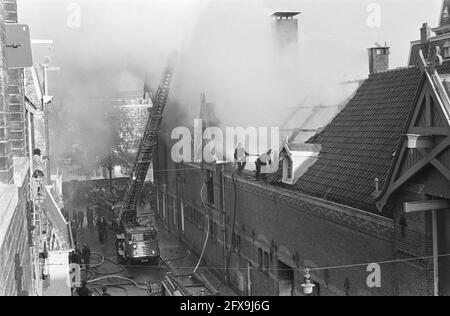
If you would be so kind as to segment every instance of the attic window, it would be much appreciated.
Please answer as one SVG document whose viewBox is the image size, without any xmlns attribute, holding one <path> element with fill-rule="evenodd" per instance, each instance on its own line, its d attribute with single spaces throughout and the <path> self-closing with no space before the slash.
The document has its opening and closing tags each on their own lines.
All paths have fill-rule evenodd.
<svg viewBox="0 0 450 316">
<path fill-rule="evenodd" d="M 283 162 L 283 177 L 282 182 L 288 184 L 293 185 L 303 174 L 307 172 L 310 167 L 318 160 L 321 149 L 321 145 L 313 144 L 301 144 L 291 143 L 285 145 L 281 152 L 281 158 Z"/>
<path fill-rule="evenodd" d="M 286 178 L 289 180 L 292 180 L 293 178 L 293 161 L 291 159 L 287 159 L 287 174 Z"/>
<path fill-rule="evenodd" d="M 442 55 L 443 53 L 443 58 L 450 58 L 450 41 L 446 41 L 443 46 L 442 51 L 443 49 Z"/>
</svg>

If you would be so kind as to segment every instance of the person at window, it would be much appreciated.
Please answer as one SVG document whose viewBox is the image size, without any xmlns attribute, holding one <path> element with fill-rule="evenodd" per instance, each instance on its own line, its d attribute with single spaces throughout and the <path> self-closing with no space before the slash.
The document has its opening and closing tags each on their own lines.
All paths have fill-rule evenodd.
<svg viewBox="0 0 450 316">
<path fill-rule="evenodd" d="M 257 180 L 261 180 L 261 167 L 263 166 L 267 166 L 272 164 L 271 156 L 272 152 L 271 148 L 270 150 L 269 150 L 265 153 L 259 156 L 255 163 L 256 167 L 256 178 Z"/>
<path fill-rule="evenodd" d="M 35 178 L 40 177 L 44 177 L 45 173 L 46 165 L 46 161 L 49 160 L 47 156 L 41 156 L 41 150 L 37 148 L 33 151 L 33 158 L 32 156 L 33 162 L 33 174 Z"/>
<path fill-rule="evenodd" d="M 235 151 L 234 155 L 234 159 L 238 166 L 238 174 L 242 174 L 242 171 L 245 169 L 247 157 L 249 156 L 249 154 L 245 149 L 242 144 L 243 143 L 239 143 L 238 146 Z"/>
</svg>

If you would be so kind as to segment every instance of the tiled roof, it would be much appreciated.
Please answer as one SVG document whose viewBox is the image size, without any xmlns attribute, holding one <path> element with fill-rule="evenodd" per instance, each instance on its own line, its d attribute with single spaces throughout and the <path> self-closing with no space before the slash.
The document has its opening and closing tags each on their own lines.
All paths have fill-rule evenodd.
<svg viewBox="0 0 450 316">
<path fill-rule="evenodd" d="M 409 116 L 422 76 L 421 72 L 416 68 L 404 68 L 371 75 L 361 86 L 353 97 L 345 107 L 324 130 L 312 138 L 307 142 L 323 145 L 319 160 L 298 180 L 295 186 L 286 187 L 291 189 L 353 207 L 376 212 L 374 197 L 375 185 L 375 178 L 379 179 L 381 189 L 386 182 L 401 135 Z M 279 183 L 281 175 L 277 174 L 272 176 L 271 180 Z"/>
<path fill-rule="evenodd" d="M 437 70 L 438 74 L 441 75 L 446 74 L 450 74 L 450 60 L 446 59 L 448 60 L 444 60 L 443 64 Z"/>
</svg>

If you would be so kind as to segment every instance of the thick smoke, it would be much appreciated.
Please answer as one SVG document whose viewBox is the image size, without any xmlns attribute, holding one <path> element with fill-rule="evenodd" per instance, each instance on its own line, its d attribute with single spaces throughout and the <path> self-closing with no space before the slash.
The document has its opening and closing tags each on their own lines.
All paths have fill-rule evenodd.
<svg viewBox="0 0 450 316">
<path fill-rule="evenodd" d="M 52 142 L 52 153 L 60 158 L 64 157 L 72 151 L 73 144 L 79 144 L 87 156 L 80 158 L 88 169 L 95 165 L 97 157 L 108 155 L 112 139 L 111 126 L 107 116 L 112 107 L 105 100 L 118 96 L 122 91 L 142 91 L 146 77 L 155 92 L 167 57 L 171 51 L 179 49 L 191 21 L 191 11 L 195 10 L 194 2 L 189 4 L 178 1 L 171 3 L 163 0 L 149 1 L 82 0 L 77 2 L 66 0 L 22 0 L 20 11 L 25 13 L 20 21 L 31 25 L 33 39 L 50 39 L 54 41 L 54 45 L 34 45 L 34 64 L 42 63 L 46 56 L 50 56 L 51 65 L 61 67 L 61 72 L 49 72 L 50 93 L 56 95 L 52 118 L 58 118 L 51 121 L 53 133 Z M 80 23 L 79 27 L 71 27 L 68 23 L 79 7 Z M 77 6 L 71 6 L 74 2 Z"/>
<path fill-rule="evenodd" d="M 56 97 L 56 105 L 62 114 L 63 124 L 55 129 L 52 151 L 61 157 L 70 150 L 73 142 L 89 147 L 87 161 L 93 161 L 95 157 L 107 153 L 111 134 L 105 117 L 110 108 L 102 99 L 129 90 L 141 90 L 146 76 L 155 92 L 167 57 L 171 51 L 178 50 L 180 58 L 171 96 L 172 101 L 165 114 L 166 122 L 175 118 L 170 125 L 181 124 L 192 125 L 192 119 L 199 116 L 200 93 L 205 92 L 209 103 L 214 102 L 223 126 L 270 126 L 284 121 L 295 106 L 338 105 L 354 88 L 339 85 L 340 81 L 365 78 L 368 72 L 367 48 L 375 42 L 388 42 L 392 48 L 392 66 L 404 66 L 406 62 L 409 40 L 417 39 L 419 26 L 427 19 L 432 25 L 439 8 L 439 0 L 428 1 L 430 7 L 428 16 L 416 8 L 424 1 L 378 1 L 383 8 L 381 28 L 371 29 L 366 26 L 368 0 L 355 1 L 225 0 L 19 0 L 19 20 L 30 25 L 33 38 L 55 40 L 51 50 L 44 46 L 35 47 L 35 64 L 39 63 L 46 54 L 52 56 L 52 64 L 61 67 L 61 72 L 50 74 L 50 90 Z M 269 15 L 278 10 L 303 11 L 299 18 L 299 44 L 297 56 L 286 58 L 278 51 L 273 32 L 273 18 Z M 81 17 L 79 28 L 68 27 L 67 21 L 74 10 L 68 10 L 73 3 L 79 5 Z M 395 28 L 399 14 L 402 18 L 402 27 Z"/>
</svg>

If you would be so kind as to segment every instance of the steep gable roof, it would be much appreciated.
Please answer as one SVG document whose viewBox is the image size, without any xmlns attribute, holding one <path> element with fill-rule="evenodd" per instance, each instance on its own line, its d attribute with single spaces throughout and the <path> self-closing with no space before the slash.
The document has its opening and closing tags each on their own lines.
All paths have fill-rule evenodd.
<svg viewBox="0 0 450 316">
<path fill-rule="evenodd" d="M 375 192 L 375 178 L 378 178 L 381 189 L 386 183 L 396 150 L 400 141 L 402 132 L 408 120 L 423 75 L 417 67 L 394 70 L 373 74 L 363 83 L 354 96 L 345 107 L 324 130 L 311 138 L 307 143 L 322 144 L 322 151 L 319 159 L 298 181 L 295 186 L 288 188 L 353 207 L 376 212 L 374 190 Z M 279 175 L 272 178 L 275 183 L 279 183 Z"/>
</svg>

